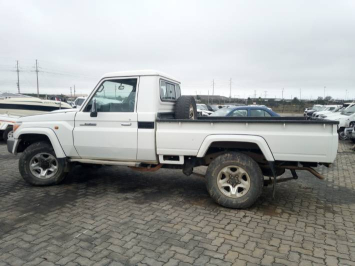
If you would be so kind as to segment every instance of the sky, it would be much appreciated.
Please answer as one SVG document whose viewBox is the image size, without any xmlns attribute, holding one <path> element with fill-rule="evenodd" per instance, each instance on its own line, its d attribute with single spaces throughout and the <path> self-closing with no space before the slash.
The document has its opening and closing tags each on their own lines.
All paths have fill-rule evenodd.
<svg viewBox="0 0 355 266">
<path fill-rule="evenodd" d="M 17 81 L 16 62 L 19 61 L 20 89 L 22 93 L 37 93 L 35 63 L 38 59 L 39 88 L 41 93 L 56 94 L 61 93 L 70 94 L 70 87 L 76 86 L 76 93 L 89 93 L 104 73 L 115 71 L 154 69 L 170 74 L 182 82 L 183 94 L 212 94 L 213 80 L 215 85 L 214 95 L 230 96 L 230 80 L 233 97 L 275 97 L 311 99 L 326 95 L 338 98 L 355 99 L 355 1 L 351 0 L 267 0 L 197 1 L 193 0 L 131 1 L 112 0 L 92 1 L 34 1 L 0 0 L 0 92 L 17 92 Z"/>
</svg>

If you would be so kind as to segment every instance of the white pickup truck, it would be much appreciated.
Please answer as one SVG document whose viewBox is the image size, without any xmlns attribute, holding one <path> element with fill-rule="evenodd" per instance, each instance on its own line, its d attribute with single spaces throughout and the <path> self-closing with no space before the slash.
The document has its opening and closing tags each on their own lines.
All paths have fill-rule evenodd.
<svg viewBox="0 0 355 266">
<path fill-rule="evenodd" d="M 242 117 L 197 117 L 195 99 L 190 96 L 181 96 L 180 82 L 171 76 L 155 71 L 110 72 L 103 77 L 79 110 L 59 111 L 47 114 L 24 117 L 14 125 L 14 138 L 7 141 L 8 151 L 14 154 L 21 153 L 19 168 L 22 177 L 32 185 L 50 185 L 60 183 L 74 164 L 120 165 L 143 171 L 154 171 L 163 168 L 182 169 L 184 174 L 191 175 L 196 166 L 208 166 L 205 177 L 207 189 L 213 199 L 223 206 L 234 208 L 245 208 L 251 206 L 260 195 L 265 184 L 271 184 L 297 178 L 296 170 L 307 170 L 320 178 L 323 177 L 312 168 L 320 164 L 328 166 L 335 160 L 338 145 L 337 122 L 322 120 L 306 120 L 302 117 L 260 117 L 254 118 Z M 290 169 L 293 177 L 289 178 L 276 178 L 284 173 L 286 169 Z"/>
</svg>

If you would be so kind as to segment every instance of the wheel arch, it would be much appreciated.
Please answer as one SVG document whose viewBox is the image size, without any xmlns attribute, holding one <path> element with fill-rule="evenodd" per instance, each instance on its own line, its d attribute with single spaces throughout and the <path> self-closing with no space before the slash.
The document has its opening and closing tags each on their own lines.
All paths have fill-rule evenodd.
<svg viewBox="0 0 355 266">
<path fill-rule="evenodd" d="M 42 128 L 38 128 L 40 129 L 34 129 L 28 130 L 30 129 L 24 129 L 20 131 L 22 132 L 16 132 L 17 138 L 17 142 L 14 148 L 14 152 L 15 154 L 21 152 L 22 152 L 30 145 L 34 143 L 42 141 L 46 141 L 50 143 L 54 150 L 57 158 L 65 158 L 66 156 L 62 147 L 61 146 L 56 134 L 50 129 Z"/>
<path fill-rule="evenodd" d="M 219 148 L 223 150 L 227 150 L 231 151 L 236 150 L 242 150 L 242 149 L 246 150 L 250 149 L 259 151 L 266 161 L 271 162 L 275 160 L 271 151 L 265 139 L 260 136 L 252 135 L 210 135 L 205 138 L 198 152 L 197 157 L 202 158 L 211 153 L 214 148 Z"/>
</svg>

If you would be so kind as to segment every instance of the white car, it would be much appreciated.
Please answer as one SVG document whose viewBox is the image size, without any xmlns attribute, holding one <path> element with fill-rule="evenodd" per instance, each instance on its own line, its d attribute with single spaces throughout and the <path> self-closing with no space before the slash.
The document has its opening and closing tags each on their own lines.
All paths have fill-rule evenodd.
<svg viewBox="0 0 355 266">
<path fill-rule="evenodd" d="M 329 114 L 335 112 L 337 112 L 341 107 L 342 109 L 342 106 L 336 105 L 328 105 L 324 107 L 326 108 L 325 109 L 321 111 L 317 111 L 312 114 L 312 117 L 315 118 L 320 118 L 321 115 Z"/>
<path fill-rule="evenodd" d="M 199 116 L 208 116 L 212 114 L 213 112 L 208 110 L 207 106 L 204 104 L 196 104 L 197 108 L 197 112 Z"/>
<path fill-rule="evenodd" d="M 313 115 L 313 112 L 320 111 L 323 109 L 323 105 L 313 105 L 313 107 L 309 108 L 305 108 L 304 112 L 304 116 L 307 117 L 308 115 L 309 117 L 308 112 L 312 112 Z"/>
<path fill-rule="evenodd" d="M 0 138 L 1 138 L 6 142 L 8 139 L 13 137 L 13 125 L 19 120 L 20 116 L 9 115 L 7 114 L 2 114 L 4 115 L 0 115 Z"/>
<path fill-rule="evenodd" d="M 339 138 L 341 139 L 345 139 L 346 137 L 344 133 L 344 129 L 349 127 L 351 122 L 355 121 L 355 103 L 350 105 L 341 112 L 329 114 L 330 115 L 323 115 L 322 119 L 330 120 L 339 122 L 338 130 Z"/>
<path fill-rule="evenodd" d="M 87 98 L 88 97 L 77 97 L 73 103 L 72 104 L 73 108 L 75 108 L 80 109 L 82 105 L 85 101 Z"/>
<path fill-rule="evenodd" d="M 276 178 L 284 173 L 286 169 L 292 170 L 293 179 L 297 179 L 297 174 L 294 170 L 306 170 L 321 179 L 325 178 L 312 168 L 321 165 L 329 166 L 336 158 L 338 146 L 338 136 L 336 132 L 338 122 L 332 121 L 301 119 L 297 117 L 198 117 L 194 97 L 190 96 L 181 96 L 180 82 L 175 78 L 157 71 L 144 71 L 115 72 L 104 75 L 83 105 L 80 110 L 45 114 L 20 118 L 14 126 L 14 138 L 7 141 L 8 151 L 14 154 L 22 153 L 19 160 L 19 170 L 24 180 L 33 185 L 51 185 L 60 183 L 75 164 L 88 165 L 105 165 L 128 166 L 133 170 L 155 172 L 161 168 L 180 169 L 186 175 L 191 175 L 196 166 L 207 166 L 207 172 L 204 176 L 208 192 L 217 203 L 229 208 L 246 208 L 254 204 L 261 194 L 265 184 L 274 184 L 289 180 L 291 178 Z M 137 179 L 132 174 L 132 183 Z"/>
</svg>

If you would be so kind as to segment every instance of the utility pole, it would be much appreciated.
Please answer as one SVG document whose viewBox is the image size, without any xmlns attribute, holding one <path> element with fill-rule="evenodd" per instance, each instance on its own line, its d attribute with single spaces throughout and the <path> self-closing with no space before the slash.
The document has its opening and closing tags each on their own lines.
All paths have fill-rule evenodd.
<svg viewBox="0 0 355 266">
<path fill-rule="evenodd" d="M 212 87 L 212 105 L 213 103 L 214 94 L 214 90 L 215 84 L 214 80 L 213 78 Z"/>
<path fill-rule="evenodd" d="M 70 87 L 70 95 L 72 98 L 72 87 Z"/>
<path fill-rule="evenodd" d="M 19 74 L 19 64 L 17 60 L 17 71 L 16 69 L 17 75 L 17 84 L 18 92 L 20 95 L 20 89 Z"/>
<path fill-rule="evenodd" d="M 39 70 L 38 72 L 38 63 L 36 59 L 36 69 L 37 83 L 37 95 L 39 99 L 39 87 L 38 74 Z"/>
<path fill-rule="evenodd" d="M 326 86 L 324 86 L 324 96 L 323 100 L 325 100 L 325 92 Z"/>
<path fill-rule="evenodd" d="M 256 99 L 256 90 L 254 90 L 254 99 Z"/>
<path fill-rule="evenodd" d="M 75 85 L 74 86 L 74 98 L 76 96 L 76 92 Z"/>
<path fill-rule="evenodd" d="M 231 104 L 232 90 L 232 80 L 230 77 L 230 85 L 229 83 L 230 87 L 230 102 Z"/>
<path fill-rule="evenodd" d="M 283 98 L 284 88 L 282 88 L 282 101 L 284 97 Z"/>
<path fill-rule="evenodd" d="M 266 100 L 267 96 L 267 91 L 264 91 L 265 95 L 264 99 L 265 98 Z"/>
</svg>

